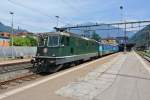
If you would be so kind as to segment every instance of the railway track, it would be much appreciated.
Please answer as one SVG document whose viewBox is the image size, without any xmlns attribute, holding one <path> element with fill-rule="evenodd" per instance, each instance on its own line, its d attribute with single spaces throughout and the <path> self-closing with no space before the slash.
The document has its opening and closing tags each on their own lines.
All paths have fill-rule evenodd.
<svg viewBox="0 0 150 100">
<path fill-rule="evenodd" d="M 137 51 L 138 54 L 145 59 L 150 62 L 150 56 L 149 55 L 142 52 L 139 52 Z"/>
<path fill-rule="evenodd" d="M 33 68 L 32 67 L 32 64 L 28 63 L 30 62 L 23 63 L 25 62 L 17 64 L 15 63 L 16 64 L 2 65 L 0 67 L 0 74 L 3 74 L 12 72 L 20 70 L 29 69 Z"/>
<path fill-rule="evenodd" d="M 25 83 L 25 82 L 34 80 L 41 77 L 41 75 L 33 73 L 30 73 L 30 74 L 19 77 L 9 80 L 1 82 L 0 83 L 0 90 L 8 89 L 9 88 L 13 86 L 16 86 L 20 84 Z"/>
<path fill-rule="evenodd" d="M 26 81 L 30 81 L 39 77 L 41 75 L 36 74 L 35 71 L 36 71 L 35 68 L 34 68 L 31 66 L 33 65 L 28 62 L 23 62 L 21 63 L 16 63 L 0 65 L 0 78 L 1 76 L 0 81 L 0 90 L 2 89 L 6 89 L 12 86 L 12 85 L 14 86 L 25 82 Z"/>
</svg>

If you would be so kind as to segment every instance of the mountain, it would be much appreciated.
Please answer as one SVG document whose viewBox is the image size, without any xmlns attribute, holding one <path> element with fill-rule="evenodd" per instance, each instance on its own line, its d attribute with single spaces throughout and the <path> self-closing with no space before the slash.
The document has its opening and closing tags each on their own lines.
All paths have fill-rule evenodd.
<svg viewBox="0 0 150 100">
<path fill-rule="evenodd" d="M 11 33 L 11 29 L 13 29 L 9 26 L 7 26 L 0 22 L 0 32 L 7 32 Z M 26 30 L 21 29 L 17 30 L 19 29 L 14 29 L 14 33 L 21 32 L 29 32 Z"/>
<path fill-rule="evenodd" d="M 148 25 L 141 30 L 139 31 L 134 35 L 133 36 L 132 38 L 131 36 L 130 42 L 132 43 L 136 43 L 136 46 L 139 46 L 137 47 L 141 46 L 145 46 L 145 47 L 149 45 L 150 47 L 150 24 Z"/>
<path fill-rule="evenodd" d="M 100 35 L 100 37 L 104 38 L 111 37 L 123 37 L 124 35 L 124 30 L 122 28 L 118 28 L 114 26 L 109 25 L 111 26 L 105 25 L 100 25 L 102 26 L 97 26 L 89 28 L 81 27 L 82 28 L 71 29 L 68 31 L 75 33 L 82 35 L 80 34 L 86 34 L 87 35 L 92 34 L 92 33 L 94 29 L 96 33 Z M 133 32 L 127 31 L 127 35 L 129 38 L 133 36 L 135 34 Z M 92 25 L 92 23 L 88 23 L 84 24 L 81 25 L 81 26 L 84 25 L 82 26 L 87 25 Z M 92 31 L 87 31 L 90 30 Z"/>
</svg>

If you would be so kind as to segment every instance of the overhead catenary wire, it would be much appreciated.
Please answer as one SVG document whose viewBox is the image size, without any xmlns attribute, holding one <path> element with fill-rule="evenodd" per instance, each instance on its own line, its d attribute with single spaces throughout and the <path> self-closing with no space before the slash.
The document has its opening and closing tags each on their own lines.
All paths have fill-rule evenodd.
<svg viewBox="0 0 150 100">
<path fill-rule="evenodd" d="M 34 8 L 32 8 L 28 6 L 26 6 L 20 3 L 12 1 L 13 0 L 9 0 L 7 1 L 15 5 L 29 10 L 35 13 L 37 13 L 50 19 L 51 21 L 49 22 L 54 23 L 55 23 L 55 21 L 51 19 L 55 19 L 54 18 L 55 15 L 50 16 L 50 15 L 39 10 Z M 65 24 L 63 23 L 67 24 L 67 22 L 60 20 L 60 23 Z M 66 17 L 65 19 L 67 19 Z M 63 16 L 63 18 L 64 18 L 64 17 Z"/>
<path fill-rule="evenodd" d="M 26 24 L 20 21 L 16 21 L 13 23 L 17 23 L 15 24 L 18 28 L 18 25 L 20 27 L 21 26 L 34 27 L 39 28 L 43 30 L 46 30 L 44 29 L 49 30 L 51 30 L 49 28 L 37 26 L 37 25 Z M 4 19 L 3 20 L 5 21 L 9 23 L 10 23 L 10 20 Z"/>
<path fill-rule="evenodd" d="M 68 6 L 70 8 L 76 12 L 81 13 L 81 10 L 78 9 L 72 5 L 70 4 L 72 3 L 67 2 L 69 1 L 63 0 L 61 1 Z"/>
<path fill-rule="evenodd" d="M 45 13 L 40 11 L 40 10 L 35 9 L 28 6 L 28 7 L 20 3 L 12 1 L 13 0 L 9 0 L 7 1 L 17 6 L 19 6 L 23 8 L 27 9 L 33 12 L 38 13 L 45 16 L 50 17 L 48 18 L 53 17 L 46 14 Z"/>
</svg>

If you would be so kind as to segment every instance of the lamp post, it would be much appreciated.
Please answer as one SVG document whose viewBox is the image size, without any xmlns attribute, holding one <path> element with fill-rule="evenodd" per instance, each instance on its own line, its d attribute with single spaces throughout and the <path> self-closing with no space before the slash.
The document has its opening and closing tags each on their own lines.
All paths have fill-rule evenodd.
<svg viewBox="0 0 150 100">
<path fill-rule="evenodd" d="M 127 25 L 126 27 L 126 21 L 124 20 L 123 13 L 123 8 L 124 10 L 123 6 L 120 6 L 121 14 L 121 19 L 122 23 L 125 22 L 124 35 L 124 53 L 126 53 L 126 43 L 127 41 L 126 42 L 127 36 L 126 29 Z"/>
<path fill-rule="evenodd" d="M 11 20 L 11 41 L 12 53 L 12 59 L 13 57 L 13 36 L 14 32 L 13 27 L 14 26 L 13 23 L 14 12 L 10 12 L 12 11 L 8 12 L 10 13 L 12 19 Z"/>
<path fill-rule="evenodd" d="M 123 6 L 120 6 L 121 14 L 121 20 L 123 23 Z"/>
<path fill-rule="evenodd" d="M 60 17 L 59 16 L 55 16 L 56 18 L 57 23 L 56 21 L 56 27 L 58 27 L 59 23 L 59 19 Z"/>
</svg>

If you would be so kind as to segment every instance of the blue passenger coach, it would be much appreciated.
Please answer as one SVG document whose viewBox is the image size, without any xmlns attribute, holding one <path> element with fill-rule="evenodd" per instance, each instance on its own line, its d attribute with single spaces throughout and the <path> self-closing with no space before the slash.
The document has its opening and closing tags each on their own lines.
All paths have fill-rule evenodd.
<svg viewBox="0 0 150 100">
<path fill-rule="evenodd" d="M 106 55 L 112 53 L 118 52 L 119 48 L 118 49 L 118 45 L 108 44 L 100 44 L 99 47 L 99 54 L 102 55 Z"/>
</svg>

